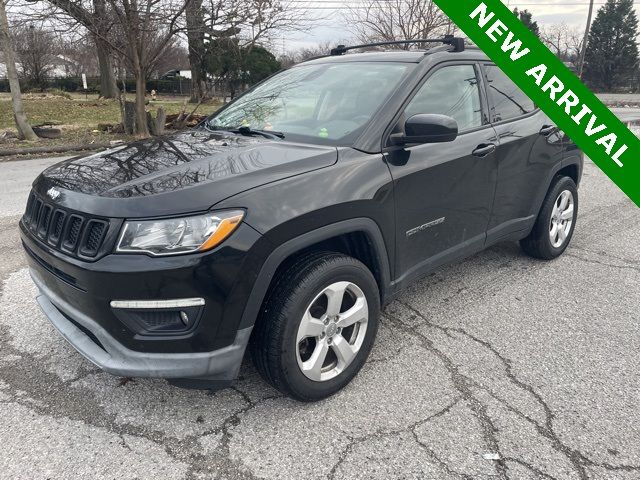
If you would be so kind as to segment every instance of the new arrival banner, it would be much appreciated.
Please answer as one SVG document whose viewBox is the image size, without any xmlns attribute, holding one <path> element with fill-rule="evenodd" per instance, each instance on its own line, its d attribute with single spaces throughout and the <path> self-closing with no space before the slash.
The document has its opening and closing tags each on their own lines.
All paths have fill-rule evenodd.
<svg viewBox="0 0 640 480">
<path fill-rule="evenodd" d="M 509 9 L 498 0 L 434 0 L 437 4 L 475 44 L 483 50 L 594 162 L 615 183 L 627 194 L 636 205 L 640 206 L 640 140 L 530 31 L 525 27 Z"/>
</svg>

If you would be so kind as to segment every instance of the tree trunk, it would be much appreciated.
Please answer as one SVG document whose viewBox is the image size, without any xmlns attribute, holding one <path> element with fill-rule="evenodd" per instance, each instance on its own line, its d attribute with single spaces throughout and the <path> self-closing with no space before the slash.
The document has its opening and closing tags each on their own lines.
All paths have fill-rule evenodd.
<svg viewBox="0 0 640 480">
<path fill-rule="evenodd" d="M 112 63 L 111 61 L 109 44 L 98 34 L 106 34 L 108 28 L 105 24 L 108 18 L 106 11 L 105 0 L 93 0 L 94 13 L 93 11 L 95 24 L 100 30 L 93 35 L 97 50 L 100 75 L 100 93 L 103 98 L 117 98 L 117 85 Z"/>
<path fill-rule="evenodd" d="M 147 123 L 146 107 L 145 103 L 146 99 L 145 97 L 146 89 L 146 78 L 143 72 L 137 70 L 136 75 L 136 98 L 135 105 L 136 113 L 135 117 L 136 129 L 136 134 L 143 137 L 149 137 L 149 131 Z"/>
<path fill-rule="evenodd" d="M 191 96 L 189 102 L 192 103 L 199 103 L 206 98 L 207 94 L 206 82 L 203 78 L 202 79 L 203 75 L 201 71 L 192 67 Z"/>
<path fill-rule="evenodd" d="M 166 113 L 164 109 L 160 107 L 157 112 L 157 116 L 154 118 L 151 112 L 146 112 L 148 125 L 151 135 L 156 136 L 160 136 L 164 134 L 164 132 L 166 121 Z"/>
<path fill-rule="evenodd" d="M 20 86 L 15 61 L 14 51 L 9 32 L 9 27 L 6 13 L 4 0 L 0 0 L 0 43 L 3 49 L 4 61 L 6 67 L 12 99 L 12 105 L 19 138 L 31 141 L 38 140 L 37 136 L 33 131 L 27 119 L 22 102 Z"/>
<path fill-rule="evenodd" d="M 136 106 L 134 102 L 128 101 L 125 100 L 123 106 L 123 124 L 124 130 L 127 135 L 133 135 L 136 130 Z"/>
<path fill-rule="evenodd" d="M 105 42 L 94 35 L 94 40 L 96 47 L 99 66 L 100 78 L 100 94 L 103 98 L 110 99 L 117 98 L 117 85 L 114 71 L 110 55 L 109 54 L 109 45 Z"/>
<path fill-rule="evenodd" d="M 187 29 L 187 33 L 189 57 L 192 79 L 191 83 L 192 87 L 190 103 L 198 103 L 206 96 L 206 84 L 203 69 L 203 60 L 205 52 L 204 35 L 205 26 L 204 23 L 204 13 L 202 7 L 202 0 L 191 0 L 186 7 L 185 14 Z"/>
</svg>

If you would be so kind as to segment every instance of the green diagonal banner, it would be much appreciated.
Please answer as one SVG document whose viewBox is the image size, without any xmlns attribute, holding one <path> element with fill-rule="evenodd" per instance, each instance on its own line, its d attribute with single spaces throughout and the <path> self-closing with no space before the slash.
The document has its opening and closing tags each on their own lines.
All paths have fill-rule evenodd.
<svg viewBox="0 0 640 480">
<path fill-rule="evenodd" d="M 640 141 L 539 39 L 504 5 L 498 0 L 435 0 L 435 2 L 477 46 L 481 48 L 582 150 L 607 176 L 627 194 L 636 205 L 640 206 Z"/>
</svg>

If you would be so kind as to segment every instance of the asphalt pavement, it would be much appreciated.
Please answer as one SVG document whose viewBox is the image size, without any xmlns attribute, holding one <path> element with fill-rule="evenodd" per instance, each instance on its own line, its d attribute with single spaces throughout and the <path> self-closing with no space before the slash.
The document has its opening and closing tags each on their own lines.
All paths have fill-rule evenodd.
<svg viewBox="0 0 640 480">
<path fill-rule="evenodd" d="M 576 234 L 565 255 L 552 263 L 533 260 L 523 255 L 516 244 L 503 244 L 426 277 L 384 310 L 377 342 L 369 362 L 353 383 L 333 398 L 314 404 L 302 404 L 286 398 L 264 384 L 248 361 L 235 387 L 215 393 L 177 389 L 160 380 L 122 379 L 101 372 L 72 349 L 49 324 L 33 301 L 36 291 L 25 268 L 16 228 L 31 181 L 51 160 L 0 163 L 0 479 L 257 479 L 494 479 L 640 479 L 640 211 L 591 162 L 586 163 Z"/>
</svg>

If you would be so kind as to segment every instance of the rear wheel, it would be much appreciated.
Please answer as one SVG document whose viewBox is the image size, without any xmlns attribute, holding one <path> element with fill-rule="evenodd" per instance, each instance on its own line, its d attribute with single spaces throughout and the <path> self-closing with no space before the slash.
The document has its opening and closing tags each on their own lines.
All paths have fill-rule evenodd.
<svg viewBox="0 0 640 480">
<path fill-rule="evenodd" d="M 253 361 L 261 375 L 274 386 L 286 394 L 302 401 L 315 401 L 334 394 L 350 382 L 362 367 L 372 347 L 377 331 L 380 303 L 377 283 L 368 268 L 356 259 L 335 253 L 326 253 L 307 256 L 294 263 L 280 275 L 269 295 L 262 314 L 257 323 L 250 347 Z"/>
<path fill-rule="evenodd" d="M 566 250 L 572 238 L 576 223 L 578 211 L 578 193 L 574 181 L 568 177 L 556 177 L 545 199 L 531 234 L 520 242 L 525 253 L 536 258 L 550 260 L 558 257 Z"/>
</svg>

